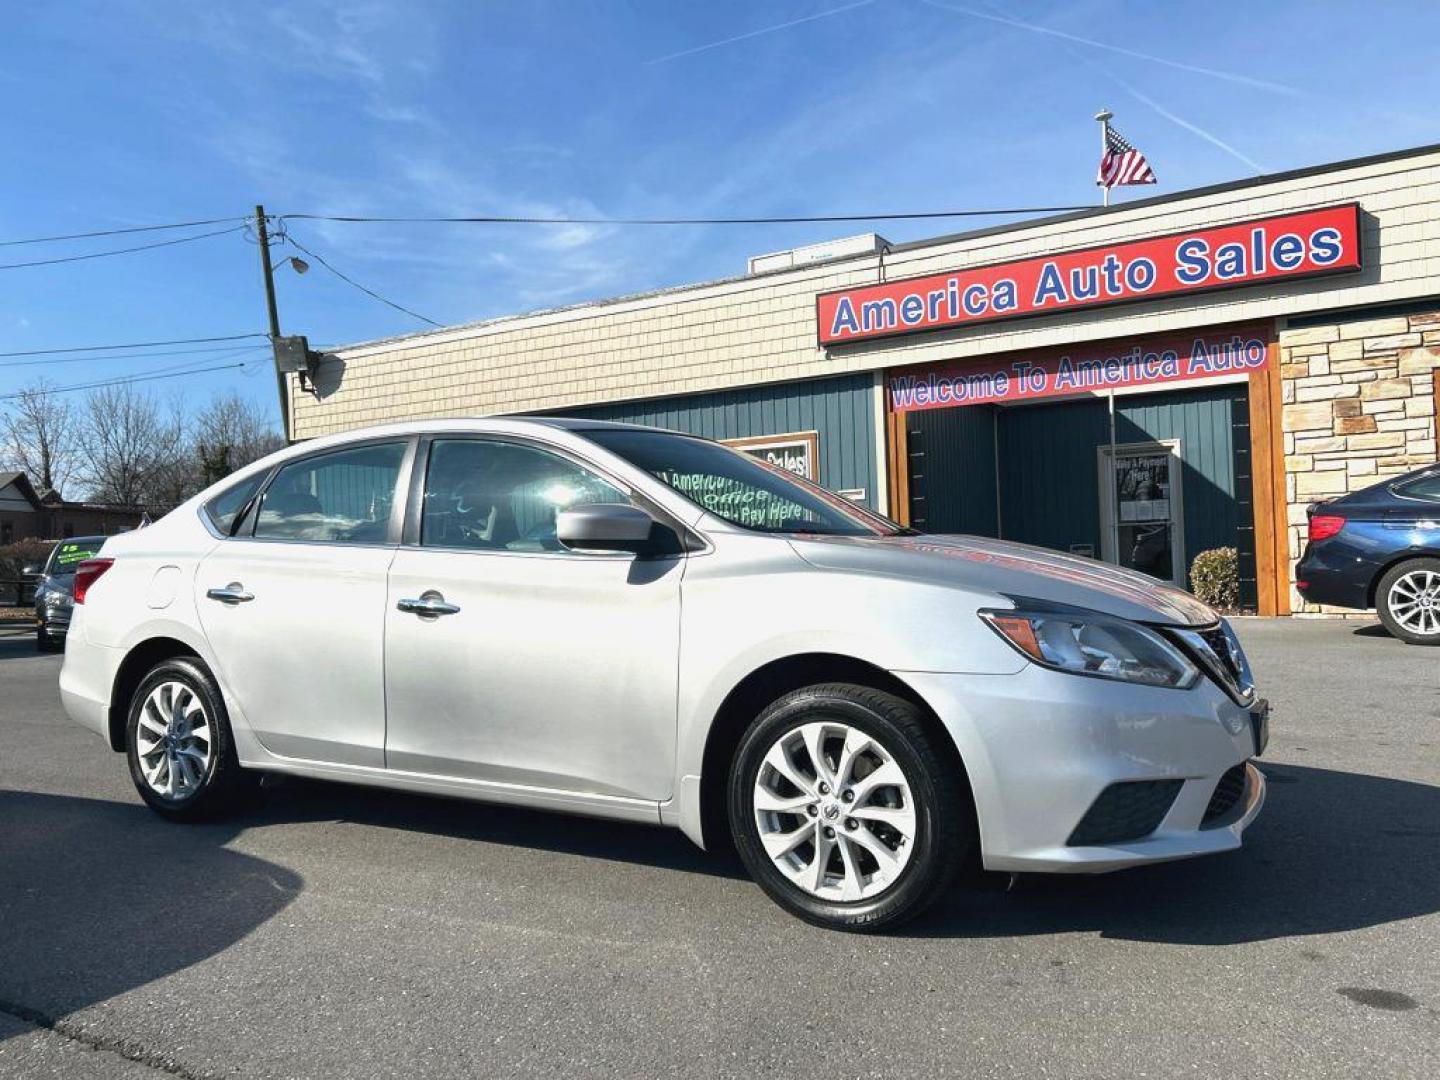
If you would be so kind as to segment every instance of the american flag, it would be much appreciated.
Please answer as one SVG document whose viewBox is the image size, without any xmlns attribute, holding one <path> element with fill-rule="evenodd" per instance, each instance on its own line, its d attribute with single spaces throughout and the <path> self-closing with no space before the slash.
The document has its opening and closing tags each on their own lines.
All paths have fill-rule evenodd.
<svg viewBox="0 0 1440 1080">
<path fill-rule="evenodd" d="M 1144 156 L 1113 129 L 1107 125 L 1105 132 L 1106 146 L 1098 171 L 1096 184 L 1107 188 L 1123 185 L 1153 184 L 1157 182 L 1153 171 Z"/>
</svg>

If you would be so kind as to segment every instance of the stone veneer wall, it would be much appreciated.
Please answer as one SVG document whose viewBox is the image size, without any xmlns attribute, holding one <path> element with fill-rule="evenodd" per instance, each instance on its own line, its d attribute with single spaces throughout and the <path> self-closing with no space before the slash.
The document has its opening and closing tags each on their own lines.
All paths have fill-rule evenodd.
<svg viewBox="0 0 1440 1080">
<path fill-rule="evenodd" d="M 1358 490 L 1385 478 L 1437 460 L 1436 373 L 1440 366 L 1440 311 L 1280 331 L 1279 335 L 1292 609 L 1295 613 L 1340 613 L 1340 609 L 1304 603 L 1293 587 L 1293 567 L 1304 545 L 1308 503 Z"/>
</svg>

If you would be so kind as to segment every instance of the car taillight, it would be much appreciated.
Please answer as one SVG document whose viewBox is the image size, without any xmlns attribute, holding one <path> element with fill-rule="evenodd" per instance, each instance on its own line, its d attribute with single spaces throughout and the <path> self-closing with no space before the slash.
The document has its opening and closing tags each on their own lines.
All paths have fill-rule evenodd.
<svg viewBox="0 0 1440 1080">
<path fill-rule="evenodd" d="M 88 590 L 113 564 L 114 560 L 110 558 L 95 558 L 85 560 L 79 563 L 75 571 L 73 589 L 73 599 L 75 604 L 83 604 Z"/>
<path fill-rule="evenodd" d="M 1333 536 L 1340 532 L 1346 523 L 1344 516 L 1329 514 L 1317 514 L 1309 517 L 1308 540 L 1312 542 L 1323 540 Z"/>
</svg>

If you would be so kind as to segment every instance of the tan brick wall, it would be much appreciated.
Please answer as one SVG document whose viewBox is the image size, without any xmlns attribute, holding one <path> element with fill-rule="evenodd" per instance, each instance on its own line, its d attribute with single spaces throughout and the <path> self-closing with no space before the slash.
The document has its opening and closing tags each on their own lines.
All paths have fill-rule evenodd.
<svg viewBox="0 0 1440 1080">
<path fill-rule="evenodd" d="M 1304 545 L 1307 504 L 1351 492 L 1440 458 L 1435 411 L 1435 370 L 1440 367 L 1440 309 L 1433 312 L 1282 331 L 1279 338 L 1283 402 L 1283 421 L 1292 605 L 1295 613 L 1327 613 L 1340 610 L 1305 604 L 1293 587 L 1293 566 Z"/>
<path fill-rule="evenodd" d="M 1409 299 L 1435 292 L 1440 278 L 1440 153 L 1429 153 L 1207 194 L 1159 205 L 1113 208 L 1109 213 L 924 246 L 878 259 L 873 257 L 466 326 L 338 349 L 322 370 L 318 397 L 291 389 L 292 432 L 300 439 L 394 419 L 536 410 L 824 376 L 1019 349 L 1156 333 Z M 1120 241 L 1346 201 L 1358 199 L 1363 209 L 1363 272 L 1318 280 L 1130 304 L 1100 312 L 1079 312 L 825 350 L 815 345 L 814 296 L 819 291 Z M 1358 346 L 1352 343 L 1339 350 L 1342 364 Z M 1305 388 L 1318 395 L 1322 382 Z"/>
</svg>

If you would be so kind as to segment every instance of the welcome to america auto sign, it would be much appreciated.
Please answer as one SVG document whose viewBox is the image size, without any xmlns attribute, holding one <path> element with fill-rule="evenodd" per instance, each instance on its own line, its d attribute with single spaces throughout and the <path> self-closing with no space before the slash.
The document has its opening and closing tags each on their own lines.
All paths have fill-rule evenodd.
<svg viewBox="0 0 1440 1080">
<path fill-rule="evenodd" d="M 910 333 L 959 327 L 975 323 L 1361 269 L 1358 203 L 1346 204 L 1135 241 L 824 293 L 817 297 L 818 343 L 826 346 Z"/>
<path fill-rule="evenodd" d="M 1272 337 L 1269 327 L 1259 325 L 1220 331 L 1170 335 L 1117 344 L 1112 342 L 1028 351 L 1005 356 L 944 363 L 930 368 L 891 374 L 887 381 L 890 405 L 895 413 L 964 405 L 997 404 L 1245 374 L 1267 368 Z"/>
</svg>

